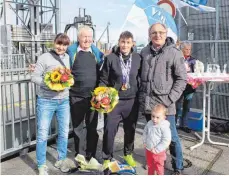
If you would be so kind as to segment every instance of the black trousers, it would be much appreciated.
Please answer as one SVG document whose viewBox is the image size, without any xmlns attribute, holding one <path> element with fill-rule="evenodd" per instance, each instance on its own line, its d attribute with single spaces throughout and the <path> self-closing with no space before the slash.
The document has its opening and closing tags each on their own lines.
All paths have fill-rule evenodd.
<svg viewBox="0 0 229 176">
<path fill-rule="evenodd" d="M 124 134 L 124 155 L 127 155 L 132 153 L 134 148 L 134 141 L 136 125 L 138 117 L 138 103 L 136 99 L 130 99 L 126 100 L 119 100 L 119 102 L 113 110 L 113 111 L 109 113 L 104 115 L 104 125 L 103 146 L 103 159 L 112 159 L 113 157 L 113 149 L 115 137 L 118 130 L 119 124 L 122 120 L 123 122 Z"/>
<path fill-rule="evenodd" d="M 97 111 L 94 111 L 90 110 L 91 105 L 90 102 L 91 98 L 71 97 L 70 98 L 70 108 L 72 121 L 74 138 L 75 148 L 76 155 L 80 153 L 79 146 L 80 148 L 80 141 L 82 134 L 82 130 L 83 129 L 79 128 L 81 123 L 85 120 L 87 132 L 86 139 L 86 159 L 90 160 L 91 157 L 95 157 L 96 153 L 97 145 L 99 136 L 97 132 L 98 116 L 98 115 Z"/>
</svg>

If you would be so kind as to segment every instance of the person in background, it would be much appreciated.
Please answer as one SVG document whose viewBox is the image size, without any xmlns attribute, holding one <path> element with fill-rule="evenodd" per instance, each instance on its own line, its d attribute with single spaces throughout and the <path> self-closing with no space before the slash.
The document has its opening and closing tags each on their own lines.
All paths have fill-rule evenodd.
<svg viewBox="0 0 229 176">
<path fill-rule="evenodd" d="M 190 128 L 188 128 L 188 112 L 190 111 L 191 101 L 193 97 L 195 90 L 196 89 L 193 89 L 191 85 L 187 84 L 187 85 L 180 98 L 177 102 L 176 105 L 176 115 L 177 121 L 179 118 L 179 128 L 184 131 L 188 133 L 192 132 Z M 192 58 L 191 54 L 192 47 L 191 43 L 187 42 L 182 42 L 180 46 L 184 56 L 186 69 L 187 73 L 194 73 L 195 63 L 196 65 L 196 60 L 193 56 Z"/>
<path fill-rule="evenodd" d="M 158 175 L 164 175 L 164 162 L 166 159 L 166 149 L 168 148 L 171 141 L 171 134 L 170 125 L 166 118 L 167 109 L 163 105 L 159 104 L 155 106 L 154 106 L 152 110 L 151 119 L 146 125 L 144 129 L 143 136 L 143 143 L 144 147 L 146 150 L 146 157 L 148 168 L 148 175 L 154 175 L 156 171 L 157 176 Z"/>
<path fill-rule="evenodd" d="M 175 118 L 176 110 L 175 103 L 180 97 L 185 88 L 187 81 L 187 73 L 185 69 L 184 59 L 182 53 L 175 45 L 173 39 L 167 36 L 167 29 L 165 25 L 160 23 L 157 23 L 150 26 L 149 31 L 149 37 L 151 40 L 147 46 L 143 48 L 140 54 L 142 58 L 141 75 L 141 84 L 139 92 L 139 100 L 140 104 L 139 108 L 139 116 L 144 115 L 147 121 L 151 120 L 151 112 L 152 108 L 158 104 L 164 105 L 168 110 L 166 119 L 170 122 L 170 127 L 172 136 L 172 140 L 169 148 L 172 156 L 172 166 L 174 170 L 174 174 L 181 174 L 181 170 L 183 169 L 183 157 L 181 145 L 179 137 L 176 128 Z"/>
<path fill-rule="evenodd" d="M 180 49 L 180 44 L 181 44 L 180 40 L 177 40 L 176 44 L 175 44 L 178 49 Z"/>
<path fill-rule="evenodd" d="M 101 86 L 114 87 L 119 93 L 119 101 L 115 108 L 110 113 L 104 114 L 104 124 L 103 147 L 103 160 L 104 158 L 103 168 L 106 169 L 110 162 L 113 157 L 113 149 L 115 137 L 118 130 L 119 124 L 123 120 L 124 136 L 124 159 L 126 163 L 133 167 L 136 167 L 136 163 L 132 155 L 134 147 L 134 142 L 135 132 L 138 115 L 138 102 L 137 97 L 139 81 L 139 73 L 141 57 L 138 53 L 133 52 L 133 37 L 132 32 L 126 31 L 121 33 L 120 38 L 119 36 L 118 46 L 113 48 L 113 52 L 109 55 L 105 57 L 104 63 L 102 68 L 101 73 L 99 84 Z"/>
<path fill-rule="evenodd" d="M 97 131 L 98 115 L 98 111 L 92 111 L 90 102 L 91 98 L 91 93 L 98 85 L 99 71 L 100 67 L 103 62 L 103 53 L 101 53 L 99 49 L 92 45 L 93 37 L 93 33 L 92 29 L 88 26 L 81 26 L 78 31 L 77 38 L 78 36 L 78 42 L 75 43 L 68 47 L 67 52 L 70 57 L 70 62 L 73 78 L 74 76 L 74 84 L 70 90 L 70 107 L 73 129 L 74 140 L 75 146 L 75 156 L 77 157 L 78 154 L 82 154 L 80 148 L 80 141 L 82 134 L 82 130 L 81 125 L 85 120 L 87 133 L 86 136 L 86 160 L 89 165 L 98 164 L 97 160 L 95 158 L 98 140 L 99 137 Z"/>
<path fill-rule="evenodd" d="M 133 41 L 133 51 L 136 52 L 137 52 L 137 50 L 136 41 Z"/>
<path fill-rule="evenodd" d="M 46 73 L 58 67 L 63 66 L 54 56 L 54 55 L 60 59 L 61 59 L 65 66 L 65 67 L 69 68 L 69 56 L 65 53 L 70 42 L 70 41 L 67 35 L 61 33 L 56 36 L 54 43 L 54 50 L 47 53 L 42 54 L 38 59 L 31 76 L 31 81 L 40 87 L 37 92 L 37 105 L 36 109 L 37 117 L 37 129 L 36 158 L 38 167 L 39 175 L 48 175 L 48 168 L 46 164 L 46 158 L 47 142 L 50 126 L 54 113 L 56 113 L 56 115 L 58 126 L 58 133 L 57 146 L 58 158 L 54 166 L 58 168 L 63 172 L 67 172 L 71 169 L 67 166 L 69 165 L 67 158 L 67 150 L 69 127 L 70 114 L 69 97 L 69 88 L 62 91 L 54 91 L 48 88 L 44 82 L 44 77 Z"/>
</svg>

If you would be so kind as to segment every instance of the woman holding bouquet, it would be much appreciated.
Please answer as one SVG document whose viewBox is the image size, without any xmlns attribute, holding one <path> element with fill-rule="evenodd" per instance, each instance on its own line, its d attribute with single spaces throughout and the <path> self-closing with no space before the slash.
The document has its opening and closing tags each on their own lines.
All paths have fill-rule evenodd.
<svg viewBox="0 0 229 176">
<path fill-rule="evenodd" d="M 51 121 L 53 117 L 54 113 L 56 113 L 57 120 L 58 124 L 58 137 L 57 146 L 58 158 L 54 166 L 58 168 L 63 172 L 67 172 L 70 170 L 67 166 L 67 162 L 66 158 L 67 154 L 67 148 L 69 128 L 70 111 L 69 98 L 69 88 L 65 88 L 61 85 L 67 85 L 66 87 L 71 86 L 68 84 L 69 74 L 65 73 L 65 71 L 69 72 L 69 56 L 65 53 L 70 41 L 67 35 L 61 33 L 56 36 L 54 43 L 54 50 L 43 54 L 38 58 L 34 71 L 31 78 L 32 82 L 39 86 L 37 93 L 37 134 L 36 155 L 37 163 L 38 167 L 39 175 L 47 175 L 46 156 L 47 140 Z"/>
<path fill-rule="evenodd" d="M 103 166 L 105 170 L 107 168 L 113 156 L 113 149 L 114 141 L 118 128 L 120 122 L 123 121 L 124 133 L 124 160 L 131 166 L 135 167 L 136 163 L 132 155 L 134 147 L 134 143 L 135 131 L 138 114 L 138 104 L 136 98 L 138 90 L 138 79 L 140 64 L 141 59 L 139 54 L 133 52 L 133 35 L 129 31 L 125 31 L 120 35 L 117 49 L 115 50 L 105 58 L 101 73 L 99 85 L 102 86 L 113 87 L 118 91 L 119 95 L 119 101 L 112 111 L 106 114 L 105 113 L 104 125 L 103 148 L 103 157 L 104 161 Z"/>
</svg>

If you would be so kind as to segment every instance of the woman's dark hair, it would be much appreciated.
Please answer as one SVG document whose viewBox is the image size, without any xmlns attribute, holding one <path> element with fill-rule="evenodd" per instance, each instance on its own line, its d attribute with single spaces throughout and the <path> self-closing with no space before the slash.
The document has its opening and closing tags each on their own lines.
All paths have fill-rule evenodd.
<svg viewBox="0 0 229 176">
<path fill-rule="evenodd" d="M 61 44 L 65 45 L 69 45 L 70 44 L 70 40 L 68 36 L 67 35 L 63 33 L 58 33 L 60 34 L 57 34 L 54 40 L 54 43 L 58 44 L 62 45 Z"/>
<path fill-rule="evenodd" d="M 122 39 L 129 39 L 129 38 L 133 39 L 133 34 L 132 33 L 128 31 L 125 31 L 121 33 L 119 39 L 119 40 Z"/>
</svg>

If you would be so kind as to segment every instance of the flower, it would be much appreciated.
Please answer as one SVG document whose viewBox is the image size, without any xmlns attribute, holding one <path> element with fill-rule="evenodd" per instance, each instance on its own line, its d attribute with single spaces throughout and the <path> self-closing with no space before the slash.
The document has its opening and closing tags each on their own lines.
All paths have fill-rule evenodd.
<svg viewBox="0 0 229 176">
<path fill-rule="evenodd" d="M 202 85 L 204 81 L 198 78 L 196 78 L 188 77 L 187 81 L 189 85 L 191 85 L 193 89 L 195 89 L 201 85 L 201 83 Z"/>
<path fill-rule="evenodd" d="M 107 91 L 109 89 L 106 87 L 97 87 L 94 91 L 95 96 L 96 95 L 99 95 L 99 93 L 102 93 Z"/>
<path fill-rule="evenodd" d="M 109 87 L 98 87 L 92 92 L 91 107 L 92 105 L 91 109 L 103 113 L 108 113 L 112 111 L 117 104 L 118 102 L 119 97 L 118 96 L 118 91 L 116 89 Z"/>
<path fill-rule="evenodd" d="M 101 101 L 103 105 L 107 105 L 110 104 L 110 99 L 107 97 L 105 97 L 101 99 Z"/>
<path fill-rule="evenodd" d="M 74 84 L 74 80 L 72 75 L 70 69 L 62 67 L 58 67 L 60 68 L 55 68 L 53 71 L 49 72 L 46 73 L 44 77 L 44 81 L 47 87 L 49 87 L 51 90 L 60 91 L 73 85 Z"/>
<path fill-rule="evenodd" d="M 60 74 L 64 74 L 65 73 L 65 69 L 63 68 L 61 69 L 59 69 Z"/>
<path fill-rule="evenodd" d="M 53 71 L 55 72 L 51 73 L 51 81 L 55 82 L 59 82 L 61 77 L 61 74 L 57 71 Z"/>
<path fill-rule="evenodd" d="M 66 82 L 69 78 L 67 74 L 64 74 L 62 75 L 60 80 L 63 82 Z"/>
</svg>

